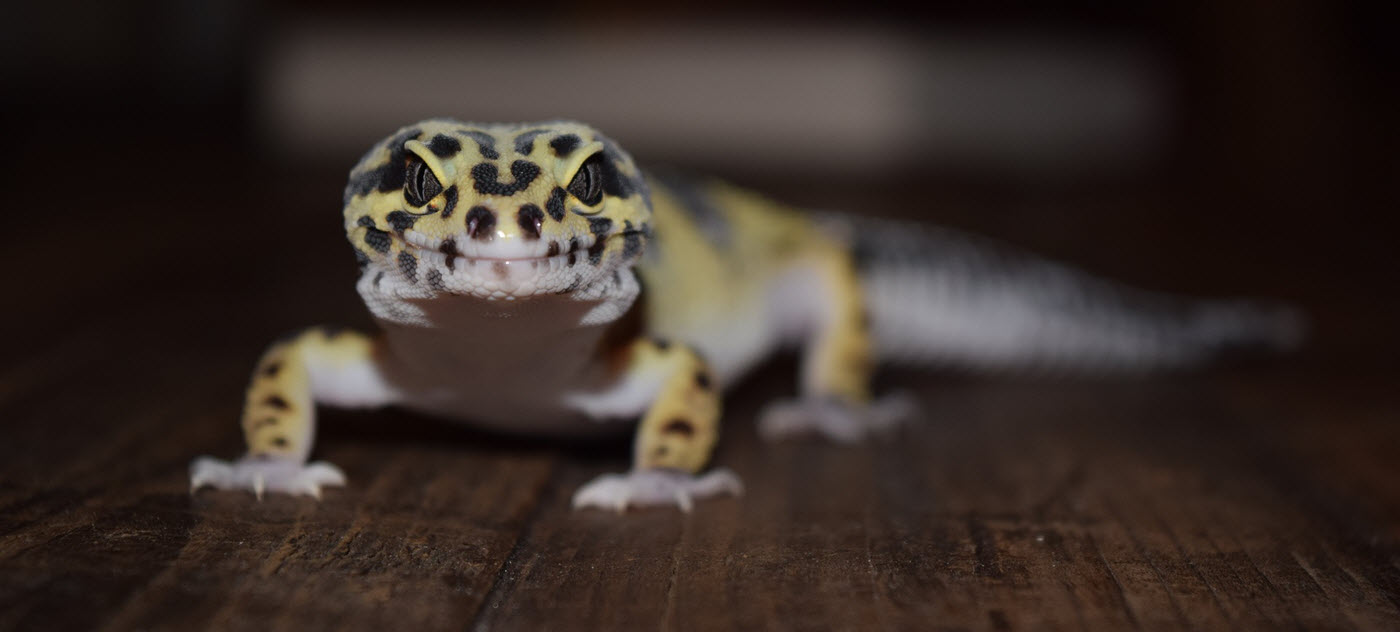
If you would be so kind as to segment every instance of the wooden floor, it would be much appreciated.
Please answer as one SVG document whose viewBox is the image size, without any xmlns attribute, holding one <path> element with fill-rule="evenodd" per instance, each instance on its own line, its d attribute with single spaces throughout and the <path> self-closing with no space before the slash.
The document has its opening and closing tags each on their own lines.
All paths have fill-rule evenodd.
<svg viewBox="0 0 1400 632">
<path fill-rule="evenodd" d="M 568 509 L 570 493 L 593 475 L 626 468 L 627 439 L 572 445 L 489 436 L 396 411 L 323 413 L 318 454 L 347 471 L 350 484 L 315 501 L 187 489 L 186 465 L 201 453 L 233 458 L 242 449 L 236 422 L 245 376 L 264 344 L 278 333 L 323 321 L 368 324 L 353 292 L 353 261 L 338 233 L 336 180 L 286 178 L 211 198 L 194 177 L 158 198 L 119 195 L 121 176 L 69 213 L 25 224 L 30 237 L 5 249 L 8 292 L 0 402 L 0 629 L 311 629 L 1218 629 L 1400 630 L 1400 382 L 1394 359 L 1394 300 L 1354 274 L 1344 252 L 1273 276 L 1222 245 L 1244 243 L 1243 232 L 1211 234 L 1184 226 L 1153 242 L 1126 228 L 1113 240 L 1075 230 L 1088 224 L 1115 226 L 1107 211 L 1080 223 L 1055 214 L 1058 232 L 1039 232 L 1032 215 L 1008 215 L 1002 233 L 1088 263 L 1117 263 L 1135 280 L 1278 291 L 1293 284 L 1318 319 L 1321 351 L 1197 374 L 1114 380 L 1005 379 L 910 373 L 882 374 L 881 389 L 912 391 L 923 405 L 919 421 L 888 439 L 850 448 L 811 442 L 764 444 L 752 430 L 758 407 L 793 390 L 792 360 L 777 359 L 732 394 L 716 463 L 739 472 L 749 488 L 745 497 L 704 502 L 689 516 L 668 509 L 616 514 Z M 1205 250 L 1183 263 L 1165 253 L 1203 242 Z M 1193 266 L 1218 273 L 1179 280 Z"/>
</svg>

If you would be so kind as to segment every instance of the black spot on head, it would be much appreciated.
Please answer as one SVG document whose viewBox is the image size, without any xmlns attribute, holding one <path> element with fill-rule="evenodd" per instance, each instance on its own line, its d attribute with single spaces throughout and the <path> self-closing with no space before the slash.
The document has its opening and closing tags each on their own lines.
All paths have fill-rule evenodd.
<svg viewBox="0 0 1400 632">
<path fill-rule="evenodd" d="M 701 370 L 695 373 L 695 382 L 698 387 L 704 390 L 709 390 L 712 386 L 712 384 L 709 376 L 705 371 Z"/>
<path fill-rule="evenodd" d="M 458 190 L 455 184 L 446 189 L 445 195 L 445 204 L 441 214 L 441 218 L 446 219 L 451 217 L 454 211 L 458 201 Z"/>
<path fill-rule="evenodd" d="M 596 240 L 600 241 L 606 237 L 610 231 L 613 223 L 611 219 L 606 217 L 588 217 L 590 232 L 595 236 Z"/>
<path fill-rule="evenodd" d="M 386 220 L 393 229 L 400 233 L 412 227 L 417 220 L 419 216 L 411 214 L 401 210 L 391 211 L 386 217 Z"/>
<path fill-rule="evenodd" d="M 461 147 L 460 143 L 456 139 L 444 134 L 436 134 L 427 144 L 428 148 L 439 158 L 450 158 L 460 151 Z"/>
<path fill-rule="evenodd" d="M 480 152 L 483 157 L 489 160 L 497 160 L 500 156 L 495 147 L 495 138 L 488 134 L 474 130 L 461 129 L 459 132 L 473 139 L 477 144 Z"/>
<path fill-rule="evenodd" d="M 361 216 L 356 222 L 358 226 L 367 227 L 371 228 L 376 227 L 376 222 L 368 216 Z"/>
<path fill-rule="evenodd" d="M 271 443 L 278 448 L 286 448 L 289 444 L 288 440 L 285 437 L 279 436 L 272 438 Z"/>
<path fill-rule="evenodd" d="M 549 130 L 541 129 L 524 131 L 517 135 L 514 140 L 514 147 L 517 153 L 524 155 L 528 155 L 533 152 L 535 138 L 542 134 L 548 133 Z"/>
<path fill-rule="evenodd" d="M 398 257 L 398 261 L 401 273 L 408 279 L 410 283 L 417 283 L 417 260 L 412 254 L 405 252 L 401 252 Z"/>
<path fill-rule="evenodd" d="M 669 448 L 665 445 L 660 445 L 655 448 L 652 452 L 653 457 L 658 459 L 663 458 L 669 453 Z"/>
<path fill-rule="evenodd" d="M 578 148 L 581 143 L 581 139 L 576 135 L 572 134 L 565 134 L 551 140 L 549 144 L 554 153 L 558 157 L 562 157 L 568 155 Z"/>
<path fill-rule="evenodd" d="M 387 253 L 390 247 L 391 239 L 390 235 L 386 232 L 373 228 L 367 228 L 363 238 L 366 244 L 381 254 Z"/>
<path fill-rule="evenodd" d="M 279 362 L 271 362 L 263 368 L 262 373 L 263 377 L 275 377 L 280 371 L 283 365 Z"/>
<path fill-rule="evenodd" d="M 437 291 L 441 291 L 445 289 L 443 282 L 441 273 L 435 268 L 430 268 L 426 275 L 426 280 L 431 288 Z"/>
<path fill-rule="evenodd" d="M 588 250 L 589 263 L 596 266 L 601 260 L 603 254 L 606 248 L 607 243 L 605 239 L 599 238 Z"/>
<path fill-rule="evenodd" d="M 652 340 L 652 344 L 660 351 L 664 352 L 668 350 L 671 346 L 671 342 L 667 339 L 663 338 L 656 338 Z"/>
<path fill-rule="evenodd" d="M 557 221 L 562 221 L 565 216 L 565 208 L 564 204 L 566 199 L 567 193 L 565 189 L 556 186 L 552 191 L 546 203 L 546 209 L 551 218 Z"/>
<path fill-rule="evenodd" d="M 525 204 L 517 211 L 517 221 L 522 231 L 522 235 L 527 239 L 536 240 L 540 237 L 544 214 L 542 210 L 536 204 Z"/>
<path fill-rule="evenodd" d="M 509 184 L 498 182 L 499 171 L 495 165 L 488 163 L 479 163 L 472 168 L 471 173 L 476 191 L 482 194 L 504 196 L 512 195 L 527 188 L 541 172 L 540 167 L 532 162 L 524 160 L 516 160 L 511 165 L 511 171 L 514 181 Z"/>
<path fill-rule="evenodd" d="M 421 129 L 413 128 L 391 138 L 386 143 L 389 153 L 387 161 L 376 167 L 352 175 L 344 193 L 344 203 L 348 204 L 351 198 L 356 195 L 365 195 L 372 191 L 389 192 L 403 188 L 405 175 L 405 154 L 404 143 L 421 135 Z"/>
<path fill-rule="evenodd" d="M 689 421 L 683 418 L 677 418 L 668 422 L 660 431 L 664 434 L 674 434 L 686 437 L 692 437 L 695 433 L 695 428 Z"/>
<path fill-rule="evenodd" d="M 491 210 L 483 206 L 474 206 L 466 213 L 466 225 L 467 233 L 471 238 L 486 241 L 491 239 L 494 234 L 493 230 L 496 222 L 496 216 Z"/>
<path fill-rule="evenodd" d="M 279 395 L 271 395 L 264 400 L 264 405 L 273 408 L 280 410 L 288 410 L 290 407 L 289 403 Z"/>
</svg>

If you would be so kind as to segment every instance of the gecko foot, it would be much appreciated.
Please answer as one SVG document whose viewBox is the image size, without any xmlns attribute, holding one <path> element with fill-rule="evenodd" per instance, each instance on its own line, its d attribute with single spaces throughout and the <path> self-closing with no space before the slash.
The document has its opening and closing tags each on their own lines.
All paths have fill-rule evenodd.
<svg viewBox="0 0 1400 632">
<path fill-rule="evenodd" d="M 910 418 L 918 409 L 913 398 L 906 394 L 892 394 L 865 405 L 852 404 L 836 400 L 808 398 L 775 402 L 766 407 L 760 415 L 758 430 L 761 437 L 770 441 L 815 434 L 840 443 L 856 443 L 873 434 L 887 432 Z"/>
<path fill-rule="evenodd" d="M 623 512 L 630 506 L 647 506 L 674 505 L 684 512 L 692 511 L 693 501 L 727 493 L 736 496 L 743 495 L 743 486 L 738 476 L 728 469 L 720 468 L 699 476 L 675 470 L 634 470 L 626 474 L 608 474 L 600 476 L 582 487 L 573 495 L 572 508 L 595 507 Z"/>
<path fill-rule="evenodd" d="M 343 486 L 346 480 L 342 471 L 334 465 L 323 461 L 305 464 L 298 461 L 261 457 L 244 457 L 233 463 L 205 456 L 197 459 L 190 466 L 191 494 L 206 485 L 221 489 L 251 490 L 260 501 L 266 491 L 312 496 L 320 500 L 322 486 Z"/>
</svg>

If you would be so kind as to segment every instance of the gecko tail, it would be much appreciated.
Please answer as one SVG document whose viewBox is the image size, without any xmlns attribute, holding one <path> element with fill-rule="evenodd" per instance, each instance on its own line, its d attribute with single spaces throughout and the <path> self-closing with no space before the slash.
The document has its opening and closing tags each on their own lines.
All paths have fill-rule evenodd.
<svg viewBox="0 0 1400 632">
<path fill-rule="evenodd" d="M 1280 352 L 1296 349 L 1304 340 L 1305 320 L 1300 311 L 1290 306 L 1243 299 L 1201 300 L 1136 289 L 1009 248 L 991 240 L 944 229 L 895 222 L 863 223 L 859 232 L 847 232 L 864 285 L 877 358 L 885 362 L 991 371 L 1059 371 L 1075 373 L 1133 372 L 1192 367 L 1234 352 Z"/>
</svg>

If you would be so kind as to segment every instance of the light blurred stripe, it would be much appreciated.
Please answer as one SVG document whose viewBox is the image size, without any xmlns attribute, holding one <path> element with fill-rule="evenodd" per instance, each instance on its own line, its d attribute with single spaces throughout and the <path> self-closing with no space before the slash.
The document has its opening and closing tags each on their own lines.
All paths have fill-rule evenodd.
<svg viewBox="0 0 1400 632">
<path fill-rule="evenodd" d="M 1165 96 L 1150 54 L 1136 46 L 1009 34 L 945 33 L 934 37 L 889 26 L 672 25 L 640 23 L 606 28 L 556 25 L 524 28 L 489 23 L 346 22 L 289 23 L 275 30 L 262 57 L 261 115 L 273 147 L 295 158 L 361 149 L 397 126 L 429 116 L 447 115 L 466 120 L 501 121 L 572 118 L 595 124 L 649 162 L 670 161 L 758 170 L 873 171 L 918 160 L 1050 171 L 1131 163 L 1148 155 L 1166 125 Z"/>
</svg>

